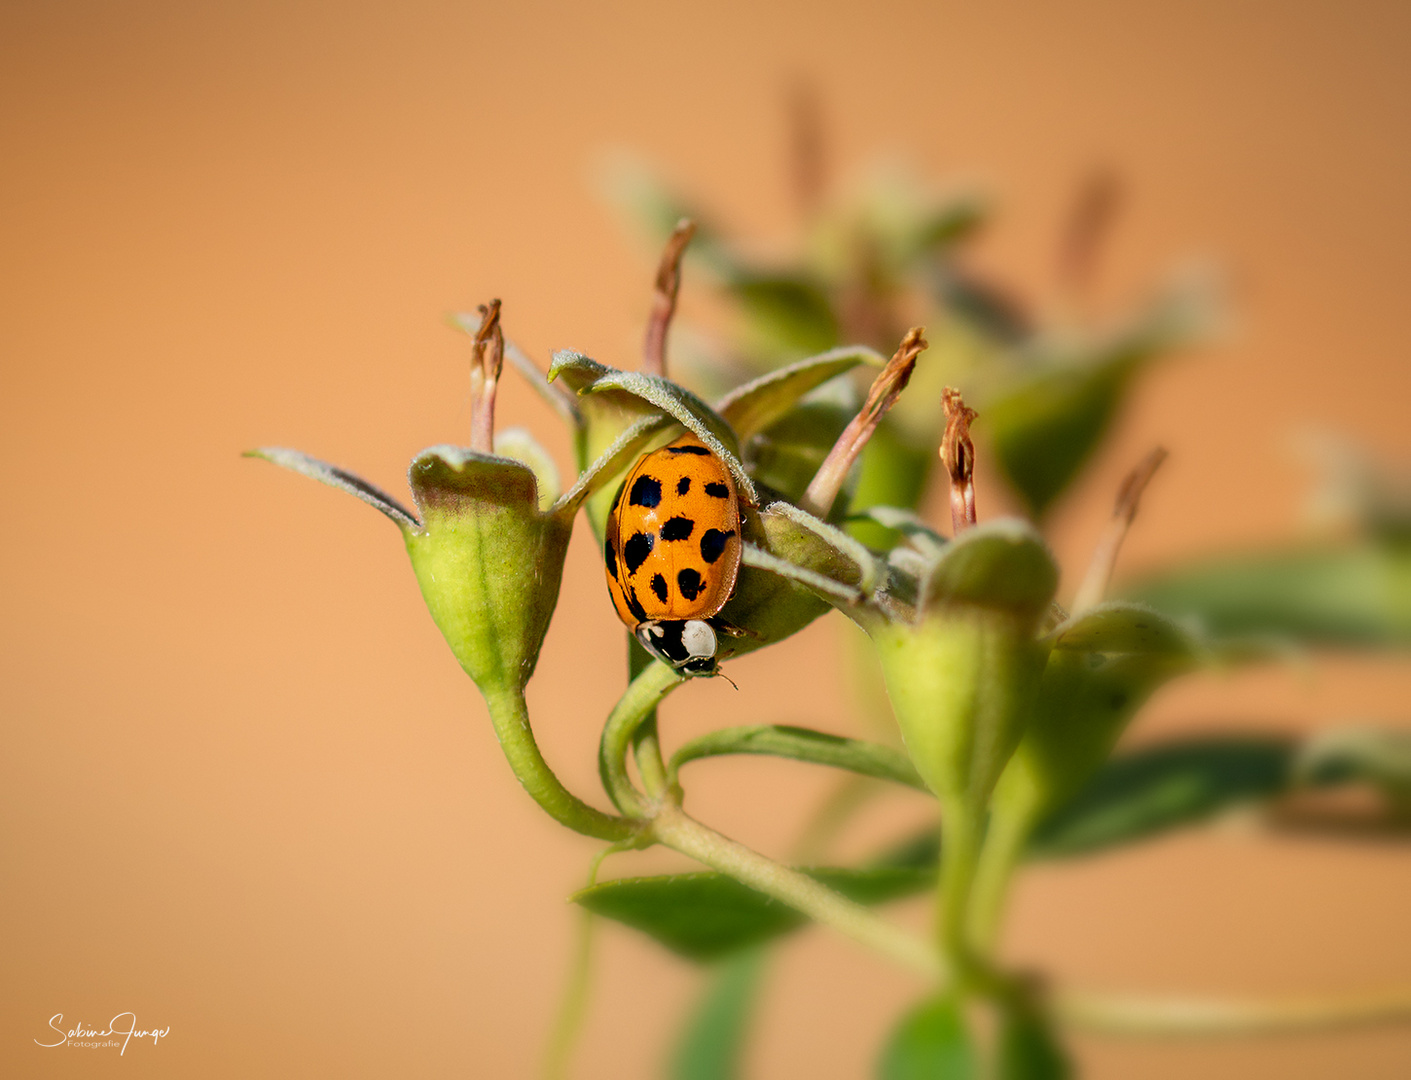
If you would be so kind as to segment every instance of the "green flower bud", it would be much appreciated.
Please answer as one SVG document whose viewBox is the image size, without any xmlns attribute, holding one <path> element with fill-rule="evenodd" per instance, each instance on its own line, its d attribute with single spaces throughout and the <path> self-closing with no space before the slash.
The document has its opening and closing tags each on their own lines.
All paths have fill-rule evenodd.
<svg viewBox="0 0 1411 1080">
<path fill-rule="evenodd" d="M 920 773 L 948 810 L 981 811 L 1022 732 L 1048 649 L 1037 640 L 1037 628 L 1052 599 L 1057 583 L 1057 568 L 1041 539 L 1025 523 L 999 520 L 967 531 L 927 565 L 917 586 L 919 605 L 912 619 L 874 620 L 868 628 L 877 648 L 889 694 L 905 743 Z"/>
<path fill-rule="evenodd" d="M 541 512 L 535 471 L 522 462 L 451 447 L 436 447 L 422 453 L 413 462 L 408 475 L 423 520 L 421 529 L 404 529 L 406 546 L 427 606 L 460 664 L 483 691 L 522 690 L 531 677 L 557 601 L 572 521 L 571 513 Z"/>
</svg>

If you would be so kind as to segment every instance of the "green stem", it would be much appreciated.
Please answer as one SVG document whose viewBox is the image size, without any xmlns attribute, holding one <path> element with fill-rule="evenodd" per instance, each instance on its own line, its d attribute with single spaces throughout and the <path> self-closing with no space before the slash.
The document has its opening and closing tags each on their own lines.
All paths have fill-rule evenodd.
<svg viewBox="0 0 1411 1080">
<path fill-rule="evenodd" d="M 668 781 L 665 764 L 661 753 L 656 709 L 653 708 L 636 732 L 633 741 L 633 751 L 644 788 L 651 799 L 659 802 L 665 797 L 672 781 Z M 627 637 L 628 647 L 628 670 L 630 679 L 634 679 L 656 661 L 630 633 Z"/>
<path fill-rule="evenodd" d="M 938 891 L 937 934 L 938 944 L 950 963 L 960 972 L 968 971 L 973 967 L 967 927 L 969 900 L 975 875 L 979 844 L 978 814 L 959 803 L 951 803 L 942 807 L 942 838 L 940 884 Z"/>
<path fill-rule="evenodd" d="M 1031 831 L 1032 817 L 1022 813 L 1003 813 L 997 808 L 992 812 L 981 849 L 969 900 L 969 925 L 970 941 L 977 950 L 988 955 L 994 948 L 1003 919 L 1013 872 L 1022 856 Z"/>
<path fill-rule="evenodd" d="M 940 981 L 948 974 L 938 955 L 927 944 L 807 876 L 773 861 L 695 821 L 677 806 L 668 802 L 659 809 L 652 823 L 652 833 L 659 842 L 745 884 L 834 929 L 931 980 Z"/>
<path fill-rule="evenodd" d="M 1054 992 L 1049 1003 L 1056 1018 L 1069 1026 L 1107 1035 L 1143 1037 L 1249 1036 L 1406 1021 L 1411 1018 L 1411 987 L 1353 996 L 1274 1000 L 1179 998 L 1160 998 L 1067 991 Z"/>
<path fill-rule="evenodd" d="M 606 814 L 583 802 L 564 787 L 545 761 L 534 739 L 522 691 L 506 689 L 484 694 L 497 737 L 513 771 L 526 791 L 545 811 L 562 824 L 582 834 L 610 841 L 628 840 L 640 834 L 640 824 L 623 818 Z"/>
<path fill-rule="evenodd" d="M 586 1016 L 591 969 L 594 914 L 585 908 L 580 908 L 577 916 L 573 950 L 565 990 L 548 1040 L 542 1074 L 545 1080 L 560 1080 L 567 1075 L 569 1060 Z M 585 888 L 594 886 L 602 861 L 609 855 L 624 849 L 622 845 L 614 844 L 601 851 L 591 860 Z"/>
<path fill-rule="evenodd" d="M 666 797 L 670 789 L 667 770 L 660 747 L 656 710 L 654 708 L 635 733 L 632 743 L 634 755 L 645 791 L 650 799 L 659 802 Z"/>
<path fill-rule="evenodd" d="M 660 701 L 685 679 L 667 665 L 656 660 L 631 682 L 606 721 L 600 742 L 599 767 L 603 783 L 615 805 L 629 817 L 644 819 L 652 815 L 653 807 L 633 785 L 628 774 L 626 759 L 638 731 L 651 717 Z"/>
</svg>

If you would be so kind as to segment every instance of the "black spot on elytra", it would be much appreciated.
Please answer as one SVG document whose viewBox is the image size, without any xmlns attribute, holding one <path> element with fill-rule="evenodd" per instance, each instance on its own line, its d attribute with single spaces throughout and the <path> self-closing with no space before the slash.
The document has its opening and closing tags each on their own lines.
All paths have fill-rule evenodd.
<svg viewBox="0 0 1411 1080">
<path fill-rule="evenodd" d="M 690 454 L 708 456 L 712 453 L 707 447 L 695 445 L 689 445 L 685 446 L 671 446 L 667 448 L 670 453 L 677 454 Z"/>
<path fill-rule="evenodd" d="M 653 508 L 659 505 L 662 495 L 662 490 L 660 481 L 648 475 L 641 475 L 633 484 L 629 498 L 629 505 Z"/>
<path fill-rule="evenodd" d="M 638 532 L 633 535 L 623 547 L 623 557 L 629 574 L 634 574 L 653 549 L 655 539 L 653 534 Z"/>
<path fill-rule="evenodd" d="M 617 578 L 617 562 L 615 552 L 611 543 L 605 545 L 604 553 L 606 570 L 610 577 Z"/>
<path fill-rule="evenodd" d="M 716 562 L 723 552 L 728 538 L 734 535 L 734 530 L 723 531 L 715 529 L 709 529 L 702 536 L 700 542 L 700 550 L 702 556 L 709 565 Z"/>
<path fill-rule="evenodd" d="M 668 598 L 668 587 L 665 578 L 660 574 L 655 574 L 651 581 L 651 589 L 661 603 L 666 603 Z"/>
<path fill-rule="evenodd" d="M 729 489 L 727 485 L 717 482 L 712 482 L 705 485 L 705 491 L 707 495 L 717 498 L 729 498 Z"/>
<path fill-rule="evenodd" d="M 682 476 L 679 481 L 676 489 L 677 495 L 684 496 L 689 492 L 691 481 L 690 477 Z"/>
<path fill-rule="evenodd" d="M 683 516 L 675 516 L 668 520 L 663 526 L 660 534 L 663 541 L 677 541 L 689 539 L 693 531 L 694 523 L 690 518 Z"/>
<path fill-rule="evenodd" d="M 706 585 L 699 574 L 694 568 L 688 568 L 680 571 L 677 576 L 677 585 L 683 597 L 688 601 L 693 601 Z"/>
</svg>

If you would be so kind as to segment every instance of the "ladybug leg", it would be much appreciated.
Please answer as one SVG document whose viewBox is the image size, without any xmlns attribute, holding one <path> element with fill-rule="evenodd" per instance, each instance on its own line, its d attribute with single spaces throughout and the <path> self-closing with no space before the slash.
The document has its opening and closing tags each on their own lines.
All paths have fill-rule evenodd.
<svg viewBox="0 0 1411 1080">
<path fill-rule="evenodd" d="M 763 636 L 758 632 L 745 628 L 737 626 L 721 619 L 715 618 L 710 621 L 717 631 L 727 636 L 735 638 L 749 638 L 753 640 L 762 640 Z"/>
</svg>

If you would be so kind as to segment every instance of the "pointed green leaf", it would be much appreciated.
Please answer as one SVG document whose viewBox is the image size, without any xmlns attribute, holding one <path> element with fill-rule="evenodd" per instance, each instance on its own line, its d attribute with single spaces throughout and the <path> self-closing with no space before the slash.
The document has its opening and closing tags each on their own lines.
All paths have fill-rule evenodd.
<svg viewBox="0 0 1411 1080">
<path fill-rule="evenodd" d="M 1220 636 L 1250 634 L 1277 635 L 1313 645 L 1359 647 L 1411 647 L 1411 546 L 1366 543 L 1338 548 L 1277 550 L 1228 556 L 1151 577 L 1123 591 L 1171 615 L 1195 617 L 1209 633 Z"/>
<path fill-rule="evenodd" d="M 1231 736 L 1176 740 L 1120 755 L 1108 762 L 1078 794 L 1045 816 L 1030 839 L 1030 856 L 1048 858 L 1084 854 L 1145 839 L 1179 827 L 1196 824 L 1234 806 L 1279 795 L 1287 789 L 1295 747 L 1291 740 L 1268 736 Z"/>
<path fill-rule="evenodd" d="M 295 450 L 275 447 L 266 447 L 246 452 L 243 456 L 262 459 L 350 494 L 380 511 L 405 531 L 421 529 L 421 523 L 413 513 L 384 491 L 352 473 Z"/>
<path fill-rule="evenodd" d="M 620 879 L 599 884 L 575 894 L 572 899 L 589 910 L 642 931 L 676 953 L 695 960 L 709 960 L 797 929 L 808 921 L 804 915 L 722 873 L 699 873 Z M 923 869 L 897 868 L 853 869 L 815 868 L 803 872 L 860 904 L 875 904 L 909 895 L 934 885 L 934 872 Z"/>
<path fill-rule="evenodd" d="M 995 790 L 991 815 L 997 829 L 1021 843 L 1039 817 L 1080 790 L 1107 758 L 1131 718 L 1156 688 L 1172 677 L 1195 669 L 1206 655 L 1197 638 L 1167 617 L 1138 604 L 1108 603 L 1068 619 L 1050 635 L 1056 644 L 1048 658 L 1026 729 Z"/>
<path fill-rule="evenodd" d="M 909 1013 L 892 1034 L 881 1058 L 878 1071 L 879 1080 L 971 1080 L 979 1075 L 975 1054 L 959 1003 L 954 998 L 940 997 L 926 1002 Z"/>
<path fill-rule="evenodd" d="M 845 346 L 787 365 L 736 388 L 718 402 L 716 409 L 735 431 L 742 443 L 776 422 L 799 403 L 803 397 L 829 381 L 861 364 L 881 367 L 886 359 L 867 346 Z"/>
<path fill-rule="evenodd" d="M 623 430 L 642 416 L 665 413 L 691 431 L 729 467 L 741 495 L 753 504 L 758 502 L 752 482 L 740 462 L 738 441 L 729 425 L 707 405 L 689 391 L 659 376 L 614 370 L 577 353 L 561 351 L 556 353 L 549 375 L 550 380 L 563 379 L 584 402 L 607 401 L 619 416 L 618 431 Z"/>
<path fill-rule="evenodd" d="M 686 1026 L 673 1050 L 669 1073 L 672 1080 L 739 1080 L 742 1074 L 744 1055 L 751 1022 L 759 995 L 766 955 L 764 950 L 750 950 L 728 958 L 711 974 L 704 994 L 688 1018 Z"/>
<path fill-rule="evenodd" d="M 828 734 L 809 729 L 784 725 L 760 725 L 721 729 L 687 742 L 673 756 L 669 764 L 669 776 L 673 780 L 681 767 L 688 762 L 721 755 L 750 754 L 768 755 L 839 768 L 925 790 L 925 785 L 908 758 L 901 752 L 885 745 Z"/>
<path fill-rule="evenodd" d="M 1295 774 L 1301 784 L 1315 785 L 1355 782 L 1367 783 L 1378 789 L 1399 808 L 1411 807 L 1411 732 L 1356 727 L 1331 730 L 1312 737 L 1299 752 L 1295 764 Z"/>
<path fill-rule="evenodd" d="M 744 271 L 738 273 L 725 283 L 726 290 L 733 296 L 745 315 L 747 332 L 763 347 L 786 354 L 807 355 L 830 349 L 838 343 L 838 324 L 826 289 L 804 272 L 774 272 Z"/>
<path fill-rule="evenodd" d="M 828 393 L 833 387 L 826 387 L 791 409 L 771 425 L 744 442 L 745 463 L 765 499 L 771 501 L 778 499 L 793 503 L 800 501 L 833 447 L 859 409 L 859 401 L 851 384 L 839 383 L 837 393 Z M 851 479 L 849 475 L 835 502 L 837 509 L 846 506 L 851 494 Z"/>
<path fill-rule="evenodd" d="M 1041 515 L 1076 477 L 1106 435 L 1134 377 L 1153 360 L 1205 334 L 1213 318 L 1214 301 L 1206 284 L 1174 286 L 1131 326 L 1106 341 L 1083 347 L 1047 346 L 1016 373 L 1009 384 L 979 404 L 987 435 L 1002 471 L 1036 516 Z"/>
</svg>

